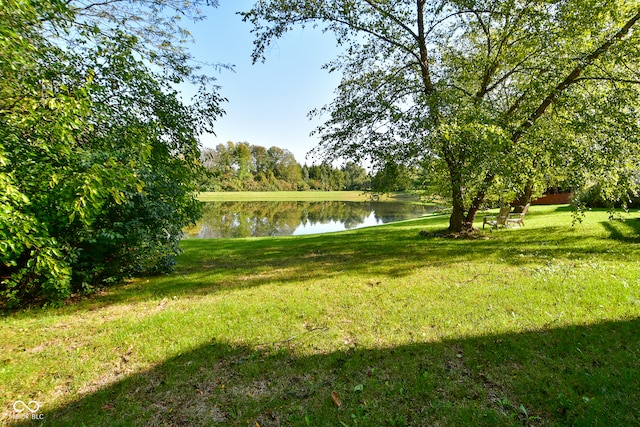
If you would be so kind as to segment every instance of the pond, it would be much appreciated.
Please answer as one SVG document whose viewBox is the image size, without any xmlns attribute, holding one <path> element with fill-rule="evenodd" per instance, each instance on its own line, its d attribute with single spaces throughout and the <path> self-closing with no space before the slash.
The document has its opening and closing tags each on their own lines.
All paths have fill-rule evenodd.
<svg viewBox="0 0 640 427">
<path fill-rule="evenodd" d="M 203 204 L 203 216 L 197 225 L 185 230 L 185 238 L 229 238 L 312 234 L 332 232 L 371 226 L 420 217 L 434 211 L 436 207 L 415 204 L 384 202 L 350 202 L 334 201 L 316 202 L 298 201 L 278 202 L 208 202 Z"/>
</svg>

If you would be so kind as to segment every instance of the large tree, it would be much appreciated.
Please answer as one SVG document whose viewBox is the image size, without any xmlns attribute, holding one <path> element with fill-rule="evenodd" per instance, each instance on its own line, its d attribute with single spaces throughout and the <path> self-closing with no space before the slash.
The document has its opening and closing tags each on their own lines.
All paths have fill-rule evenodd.
<svg viewBox="0 0 640 427">
<path fill-rule="evenodd" d="M 143 12 L 154 5 L 184 7 L 187 3 L 159 0 L 135 2 L 121 1 L 90 2 L 50 0 L 10 1 L 0 9 L 0 200 L 0 302 L 15 304 L 36 300 L 53 301 L 69 296 L 71 292 L 88 290 L 139 272 L 167 271 L 176 255 L 182 227 L 199 217 L 194 193 L 199 165 L 198 133 L 212 128 L 213 120 L 219 113 L 220 96 L 206 89 L 206 78 L 200 79 L 171 34 L 163 42 L 156 38 L 143 39 L 130 28 L 146 21 Z M 205 84 L 192 104 L 183 104 L 172 84 L 193 79 Z M 108 12 L 121 3 L 120 16 L 111 16 Z M 151 60 L 161 63 L 163 68 L 151 69 Z"/>
<path fill-rule="evenodd" d="M 633 172 L 638 167 L 638 98 L 640 39 L 636 26 L 640 16 L 640 3 L 636 0 L 300 0 L 267 0 L 258 2 L 243 18 L 254 25 L 255 39 L 254 61 L 262 59 L 269 44 L 297 25 L 318 25 L 334 33 L 344 51 L 327 69 L 341 71 L 343 76 L 334 101 L 315 113 L 330 116 L 318 130 L 322 138 L 318 151 L 326 157 L 367 158 L 379 166 L 415 162 L 447 178 L 440 181 L 453 206 L 449 229 L 457 232 L 471 226 L 487 195 L 519 188 L 530 196 L 532 186 L 544 176 L 559 170 L 570 174 L 574 186 L 605 175 L 614 188 L 634 186 Z"/>
</svg>

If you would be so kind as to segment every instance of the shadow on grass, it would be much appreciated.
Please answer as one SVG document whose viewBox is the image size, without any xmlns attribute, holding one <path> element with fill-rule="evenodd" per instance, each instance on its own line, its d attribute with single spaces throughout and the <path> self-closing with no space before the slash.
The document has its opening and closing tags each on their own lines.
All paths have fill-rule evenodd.
<svg viewBox="0 0 640 427">
<path fill-rule="evenodd" d="M 628 219 L 623 221 L 619 220 L 614 220 L 600 223 L 609 232 L 609 236 L 611 239 L 626 243 L 640 243 L 640 218 L 635 219 Z"/>
<path fill-rule="evenodd" d="M 44 413 L 44 419 L 36 425 L 102 426 L 161 425 L 303 426 L 460 425 L 606 425 L 627 426 L 640 424 L 640 319 L 513 334 L 477 337 L 380 349 L 347 348 L 333 353 L 299 356 L 306 346 L 305 336 L 256 348 L 231 345 L 215 341 L 168 360 L 156 367 L 82 396 L 67 406 Z"/>
</svg>

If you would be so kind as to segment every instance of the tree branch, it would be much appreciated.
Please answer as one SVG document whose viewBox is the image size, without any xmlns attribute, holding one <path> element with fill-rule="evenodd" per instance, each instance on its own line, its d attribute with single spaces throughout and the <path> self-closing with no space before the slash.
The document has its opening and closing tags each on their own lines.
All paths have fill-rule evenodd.
<svg viewBox="0 0 640 427">
<path fill-rule="evenodd" d="M 417 6 L 418 42 L 420 54 L 419 55 L 419 60 L 422 80 L 424 87 L 424 93 L 428 96 L 434 92 L 434 87 L 432 81 L 430 72 L 429 55 L 426 43 L 426 37 L 424 23 L 424 10 L 425 0 L 417 0 Z"/>
<path fill-rule="evenodd" d="M 577 80 L 583 71 L 608 50 L 617 41 L 621 40 L 628 34 L 630 30 L 640 19 L 640 9 L 617 33 L 578 63 L 575 67 L 547 96 L 538 107 L 518 129 L 514 133 L 511 139 L 513 143 L 517 143 L 524 135 L 546 111 L 547 109 L 557 98 L 561 94 Z"/>
<path fill-rule="evenodd" d="M 640 86 L 640 80 L 632 79 L 618 78 L 611 76 L 607 77 L 603 76 L 596 76 L 592 77 L 582 77 L 575 79 L 575 83 L 583 81 L 606 81 L 614 83 L 618 83 L 639 84 Z"/>
<path fill-rule="evenodd" d="M 505 29 L 509 29 L 500 40 L 492 62 L 490 66 L 488 66 L 482 81 L 481 87 L 476 94 L 476 102 L 478 102 L 486 95 L 507 79 L 518 71 L 520 66 L 527 62 L 527 60 L 534 56 L 537 52 L 533 52 L 527 55 L 510 70 L 491 85 L 491 80 L 498 69 L 498 61 L 505 47 L 511 45 L 508 41 L 518 27 L 524 15 L 524 12 L 515 17 L 514 23 L 509 23 L 511 14 L 504 14 L 505 24 Z M 488 47 L 487 58 L 489 61 L 491 54 L 491 46 L 490 41 L 487 41 Z M 489 29 L 485 29 L 485 33 L 488 39 L 490 36 Z M 482 22 L 480 14 L 476 14 L 479 21 Z M 484 23 L 481 23 L 484 29 Z M 521 41 L 520 37 L 517 41 Z"/>
<path fill-rule="evenodd" d="M 365 0 L 366 3 L 376 11 L 382 15 L 386 18 L 391 20 L 397 24 L 408 33 L 417 41 L 419 36 L 413 32 L 414 31 L 394 15 L 390 14 L 378 6 L 376 0 Z M 424 0 L 418 0 L 419 4 L 420 2 L 424 3 Z"/>
</svg>

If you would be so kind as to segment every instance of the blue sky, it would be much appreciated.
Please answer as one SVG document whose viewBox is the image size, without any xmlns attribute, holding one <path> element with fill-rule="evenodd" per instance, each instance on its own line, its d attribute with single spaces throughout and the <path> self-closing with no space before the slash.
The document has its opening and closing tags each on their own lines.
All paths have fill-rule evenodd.
<svg viewBox="0 0 640 427">
<path fill-rule="evenodd" d="M 221 87 L 220 94 L 230 101 L 222 106 L 227 113 L 216 122 L 216 135 L 203 135 L 201 141 L 206 148 L 229 141 L 243 142 L 266 147 L 276 146 L 290 150 L 299 162 L 310 164 L 312 159 L 305 160 L 305 156 L 318 142 L 318 138 L 309 136 L 310 132 L 321 122 L 315 118 L 312 122 L 307 116 L 309 111 L 329 103 L 333 98 L 340 76 L 335 73 L 331 74 L 320 68 L 323 64 L 336 57 L 339 52 L 332 34 L 311 28 L 297 29 L 275 42 L 267 54 L 267 62 L 252 64 L 251 56 L 254 36 L 250 33 L 251 25 L 243 22 L 235 12 L 249 10 L 256 0 L 220 0 L 219 8 L 207 10 L 207 20 L 187 26 L 195 39 L 195 44 L 190 46 L 190 50 L 197 60 L 201 61 L 234 65 L 235 72 L 224 70 L 211 72 Z"/>
</svg>

